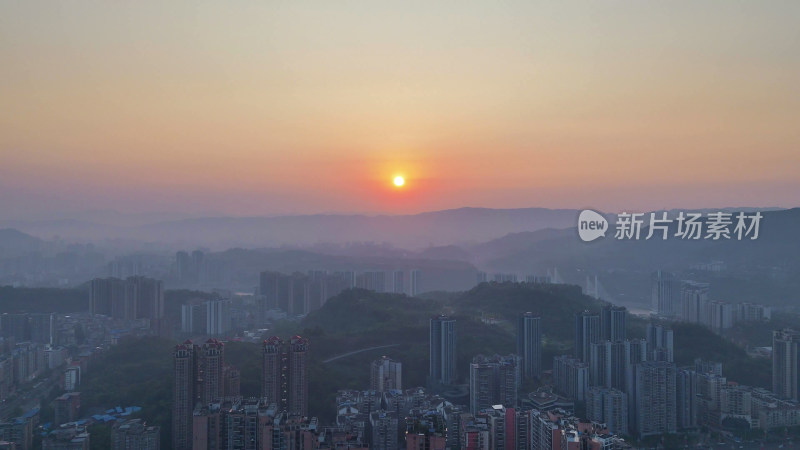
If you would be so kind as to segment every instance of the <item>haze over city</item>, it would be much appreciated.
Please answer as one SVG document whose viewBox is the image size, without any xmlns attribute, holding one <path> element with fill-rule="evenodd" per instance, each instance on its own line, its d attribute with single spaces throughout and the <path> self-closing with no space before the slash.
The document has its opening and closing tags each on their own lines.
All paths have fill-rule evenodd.
<svg viewBox="0 0 800 450">
<path fill-rule="evenodd" d="M 0 1 L 0 450 L 484 450 L 781 449 L 800 440 L 800 1 L 733 2 L 728 0 L 504 2 L 259 1 L 66 1 Z"/>
</svg>

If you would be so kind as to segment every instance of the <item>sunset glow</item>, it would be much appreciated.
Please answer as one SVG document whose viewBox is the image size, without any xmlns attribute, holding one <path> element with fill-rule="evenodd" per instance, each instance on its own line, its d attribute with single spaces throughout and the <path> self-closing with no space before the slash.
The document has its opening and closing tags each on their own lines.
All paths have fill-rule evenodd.
<svg viewBox="0 0 800 450">
<path fill-rule="evenodd" d="M 677 3 L 511 2 L 489 8 L 484 4 L 414 4 L 262 3 L 198 3 L 190 7 L 143 1 L 122 4 L 6 2 L 0 6 L 0 85 L 7 87 L 0 97 L 0 207 L 9 218 L 71 208 L 245 215 L 330 212 L 410 213 L 463 206 L 522 207 L 593 207 L 607 210 L 748 205 L 768 198 L 777 206 L 794 204 L 800 196 L 800 141 L 795 120 L 800 114 L 800 57 L 796 24 L 800 3 Z M 396 169 L 414 173 L 413 187 L 405 183 L 402 196 L 388 194 Z"/>
</svg>

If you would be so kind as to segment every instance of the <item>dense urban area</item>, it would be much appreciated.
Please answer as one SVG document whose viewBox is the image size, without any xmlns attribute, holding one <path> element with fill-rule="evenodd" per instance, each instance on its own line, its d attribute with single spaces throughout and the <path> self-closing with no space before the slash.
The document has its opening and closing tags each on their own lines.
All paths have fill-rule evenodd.
<svg viewBox="0 0 800 450">
<path fill-rule="evenodd" d="M 477 271 L 467 258 L 430 257 L 431 253 L 457 254 L 453 248 L 428 248 L 425 255 L 411 254 L 387 244 L 362 244 L 326 250 L 295 249 L 223 252 L 200 250 L 118 256 L 101 264 L 100 275 L 75 285 L 95 260 L 105 258 L 98 249 L 82 246 L 42 251 L 4 260 L 2 276 L 10 285 L 0 288 L 2 351 L 0 359 L 0 449 L 257 449 L 362 448 L 385 449 L 608 449 L 654 447 L 758 447 L 788 445 L 800 436 L 799 372 L 800 317 L 790 303 L 769 301 L 787 282 L 781 271 L 793 270 L 791 266 L 758 267 L 748 274 L 745 264 L 718 259 L 670 266 L 673 270 L 601 270 L 534 261 L 535 273 Z M 766 287 L 764 302 L 722 300 L 718 285 L 743 275 Z M 505 240 L 522 238 L 510 235 L 479 247 L 481 251 L 516 252 Z M 238 288 L 249 279 L 255 282 L 250 292 Z M 348 263 L 361 269 L 342 269 Z"/>
</svg>

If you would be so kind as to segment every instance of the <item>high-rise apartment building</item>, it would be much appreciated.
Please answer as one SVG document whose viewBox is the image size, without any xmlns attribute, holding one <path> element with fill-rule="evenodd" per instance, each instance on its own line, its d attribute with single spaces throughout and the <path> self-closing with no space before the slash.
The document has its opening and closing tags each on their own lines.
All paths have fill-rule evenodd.
<svg viewBox="0 0 800 450">
<path fill-rule="evenodd" d="M 231 328 L 230 300 L 224 299 L 206 301 L 206 333 L 210 336 L 220 336 L 229 332 Z"/>
<path fill-rule="evenodd" d="M 279 282 L 283 275 L 277 272 L 268 271 L 260 272 L 259 285 L 259 309 L 262 316 L 261 319 L 264 320 L 266 311 L 280 308 L 278 299 L 279 291 Z"/>
<path fill-rule="evenodd" d="M 676 425 L 678 429 L 689 429 L 697 427 L 697 398 L 696 381 L 697 375 L 695 371 L 690 369 L 679 369 L 676 374 Z"/>
<path fill-rule="evenodd" d="M 627 310 L 625 307 L 613 306 L 606 306 L 601 311 L 601 339 L 604 341 L 618 342 L 626 340 Z"/>
<path fill-rule="evenodd" d="M 635 408 L 631 417 L 633 424 L 633 428 L 640 437 L 669 433 L 675 433 L 677 429 L 676 412 L 676 369 L 673 363 L 662 361 L 649 361 L 635 365 L 635 373 L 633 390 L 635 398 L 634 404 Z"/>
<path fill-rule="evenodd" d="M 319 432 L 320 428 L 316 418 L 311 418 L 294 415 L 278 410 L 275 404 L 256 398 L 227 397 L 208 405 L 198 405 L 194 412 L 193 450 L 217 450 L 312 449 L 316 448 L 320 440 Z"/>
<path fill-rule="evenodd" d="M 90 293 L 90 313 L 104 315 L 119 319 L 129 320 L 142 318 L 149 319 L 152 328 L 160 333 L 164 331 L 163 327 L 164 309 L 164 294 L 162 281 L 135 275 L 124 280 L 113 278 L 91 280 Z"/>
<path fill-rule="evenodd" d="M 626 351 L 626 344 L 622 341 L 613 342 L 609 341 L 591 344 L 591 349 L 589 362 L 590 374 L 590 385 L 624 390 L 626 381 L 626 371 L 628 360 L 628 355 Z"/>
<path fill-rule="evenodd" d="M 302 416 L 308 416 L 308 387 L 307 364 L 307 357 L 309 346 L 308 340 L 299 336 L 294 336 L 289 340 L 287 357 L 288 367 L 286 374 L 288 378 L 286 385 L 287 389 L 286 411 L 290 414 L 294 414 Z"/>
<path fill-rule="evenodd" d="M 90 292 L 89 305 L 90 313 L 108 316 L 123 319 L 136 319 L 136 312 L 132 291 L 128 290 L 125 280 L 114 278 L 97 278 L 90 281 Z"/>
<path fill-rule="evenodd" d="M 344 290 L 356 287 L 356 280 L 355 273 L 351 271 L 329 273 L 323 270 L 311 270 L 306 274 L 299 273 L 287 274 L 270 271 L 261 272 L 257 299 L 259 315 L 259 320 L 266 321 L 270 310 L 279 310 L 293 316 L 305 314 L 322 307 L 328 299 L 339 294 Z M 364 277 L 360 275 L 358 287 L 364 288 L 366 281 Z M 379 272 L 369 272 L 374 275 Z"/>
<path fill-rule="evenodd" d="M 713 330 L 719 332 L 726 330 L 732 327 L 737 320 L 737 313 L 740 311 L 738 305 L 736 305 L 722 301 L 711 301 L 707 303 L 708 319 L 704 324 Z"/>
<path fill-rule="evenodd" d="M 275 403 L 280 411 L 304 416 L 308 415 L 308 389 L 307 366 L 307 354 L 309 346 L 308 340 L 298 336 L 294 336 L 288 341 L 284 341 L 277 337 L 272 337 L 264 341 L 262 352 L 262 395 L 268 403 Z"/>
<path fill-rule="evenodd" d="M 772 391 L 778 398 L 797 401 L 800 400 L 798 396 L 798 381 L 800 376 L 798 352 L 800 351 L 800 332 L 789 329 L 773 331 L 772 362 Z"/>
<path fill-rule="evenodd" d="M 207 305 L 204 303 L 190 303 L 181 305 L 181 331 L 184 333 L 194 335 L 204 335 L 207 331 Z"/>
<path fill-rule="evenodd" d="M 429 338 L 429 378 L 431 382 L 435 384 L 449 385 L 456 381 L 456 331 L 455 327 L 456 323 L 455 319 L 442 315 L 430 319 Z"/>
<path fill-rule="evenodd" d="M 43 344 L 55 345 L 57 319 L 54 313 L 33 313 L 28 315 L 30 328 L 30 340 L 33 342 Z"/>
<path fill-rule="evenodd" d="M 206 271 L 205 256 L 203 252 L 199 250 L 195 250 L 190 254 L 185 251 L 178 251 L 176 254 L 176 269 L 178 281 L 184 284 L 196 284 L 202 282 Z"/>
<path fill-rule="evenodd" d="M 410 278 L 409 295 L 413 297 L 418 295 L 422 292 L 421 289 L 421 270 L 415 269 L 410 271 Z"/>
<path fill-rule="evenodd" d="M 588 311 L 585 311 L 575 316 L 575 357 L 584 362 L 588 362 L 590 357 L 591 348 L 591 344 L 597 343 L 601 341 L 601 325 L 599 316 Z"/>
<path fill-rule="evenodd" d="M 214 339 L 210 339 L 200 346 L 196 354 L 196 362 L 197 366 L 196 370 L 198 381 L 197 399 L 203 404 L 209 403 L 223 397 L 224 393 L 223 366 L 224 368 L 224 344 Z"/>
<path fill-rule="evenodd" d="M 371 444 L 370 448 L 380 450 L 393 450 L 398 448 L 398 432 L 399 420 L 396 411 L 387 411 L 381 410 L 370 413 L 369 419 L 372 431 L 371 438 Z"/>
<path fill-rule="evenodd" d="M 651 276 L 652 291 L 651 295 L 652 307 L 653 312 L 660 316 L 669 317 L 675 316 L 678 311 L 679 302 L 681 293 L 681 282 L 673 274 L 663 271 L 657 271 Z"/>
<path fill-rule="evenodd" d="M 174 380 L 172 426 L 172 448 L 176 450 L 192 450 L 192 416 L 195 403 L 195 392 L 197 375 L 196 368 L 197 347 L 189 340 L 175 347 L 174 356 Z"/>
<path fill-rule="evenodd" d="M 563 355 L 554 358 L 553 371 L 553 376 L 557 392 L 574 401 L 584 401 L 589 384 L 589 368 L 587 364 L 576 358 L 567 355 Z"/>
<path fill-rule="evenodd" d="M 387 292 L 387 288 L 386 271 L 366 271 L 356 276 L 356 287 L 377 292 Z"/>
<path fill-rule="evenodd" d="M 520 388 L 521 379 L 519 357 L 515 355 L 486 357 L 482 355 L 477 355 L 470 365 L 470 413 L 475 414 L 494 405 L 501 405 L 511 408 L 515 407 L 517 402 L 517 393 Z"/>
<path fill-rule="evenodd" d="M 719 422 L 719 416 L 722 391 L 728 384 L 726 377 L 711 372 L 706 373 L 696 373 L 694 386 L 696 390 L 695 396 L 696 404 L 696 416 L 698 425 L 715 424 Z"/>
<path fill-rule="evenodd" d="M 405 287 L 405 275 L 404 271 L 400 270 L 393 271 L 392 284 L 392 292 L 398 294 L 402 294 L 406 292 Z"/>
<path fill-rule="evenodd" d="M 627 434 L 628 430 L 628 404 L 627 395 L 618 389 L 601 387 L 592 387 L 587 391 L 586 400 L 586 418 L 605 424 L 612 433 L 617 434 Z"/>
<path fill-rule="evenodd" d="M 402 364 L 385 356 L 372 362 L 370 369 L 370 375 L 371 389 L 378 392 L 382 392 L 390 390 L 402 390 Z"/>
<path fill-rule="evenodd" d="M 0 317 L 0 336 L 7 338 L 14 338 L 16 342 L 29 341 L 39 344 L 51 345 L 55 344 L 56 316 L 51 313 L 3 313 Z"/>
<path fill-rule="evenodd" d="M 646 332 L 646 337 L 649 354 L 647 360 L 673 362 L 674 358 L 674 339 L 672 329 L 665 325 L 651 322 L 647 325 Z"/>
<path fill-rule="evenodd" d="M 188 340 L 176 346 L 173 353 L 174 365 L 174 380 L 172 426 L 172 448 L 178 450 L 187 450 L 192 449 L 193 436 L 192 438 L 193 411 L 197 405 L 204 405 L 218 400 L 229 394 L 238 395 L 239 392 L 226 392 L 226 387 L 234 386 L 238 390 L 238 370 L 232 370 L 225 365 L 224 352 L 224 344 L 216 339 L 209 339 L 201 345 L 197 345 Z M 237 377 L 237 381 L 233 383 L 226 379 L 227 376 Z"/>
<path fill-rule="evenodd" d="M 687 281 L 682 284 L 681 291 L 681 305 L 680 316 L 681 320 L 692 323 L 707 323 L 707 316 L 709 284 L 691 281 Z"/>
<path fill-rule="evenodd" d="M 522 374 L 524 379 L 538 378 L 541 374 L 541 318 L 530 311 L 519 316 L 517 327 L 517 355 L 521 356 L 522 364 Z"/>
</svg>

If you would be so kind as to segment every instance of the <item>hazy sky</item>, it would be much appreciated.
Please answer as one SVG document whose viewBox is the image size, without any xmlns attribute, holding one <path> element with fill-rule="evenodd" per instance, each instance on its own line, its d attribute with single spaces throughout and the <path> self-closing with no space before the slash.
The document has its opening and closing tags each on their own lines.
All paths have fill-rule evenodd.
<svg viewBox="0 0 800 450">
<path fill-rule="evenodd" d="M 451 2 L 244 2 L 46 2 L 9 0 L 0 3 L 0 216 L 19 217 L 50 211 L 113 209 L 125 212 L 161 211 L 247 215 L 341 211 L 400 213 L 466 206 L 509 207 L 594 207 L 606 210 L 757 205 L 799 206 L 800 176 L 800 2 L 733 1 Z M 406 188 L 395 190 L 390 182 L 397 173 L 407 177 Z"/>
</svg>

